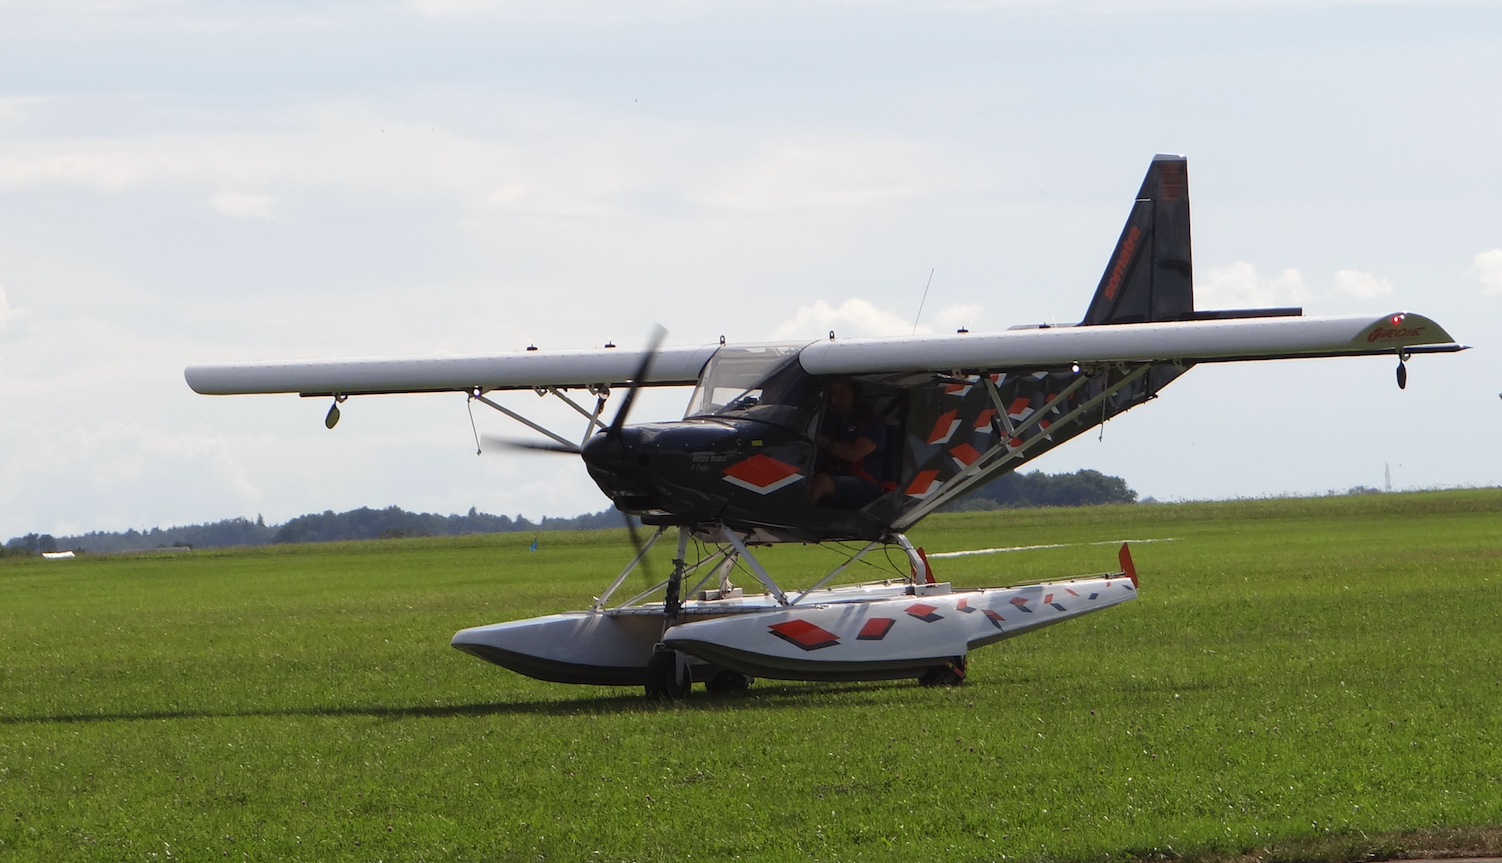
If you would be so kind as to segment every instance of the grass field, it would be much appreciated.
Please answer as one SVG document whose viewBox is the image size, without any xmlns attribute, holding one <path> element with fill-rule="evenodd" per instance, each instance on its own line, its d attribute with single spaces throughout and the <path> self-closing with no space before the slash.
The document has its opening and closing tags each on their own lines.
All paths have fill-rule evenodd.
<svg viewBox="0 0 1502 863">
<path fill-rule="evenodd" d="M 655 706 L 635 691 L 544 685 L 449 649 L 450 634 L 467 626 L 583 606 L 621 566 L 629 549 L 622 533 L 541 534 L 541 549 L 528 552 L 530 536 L 504 535 L 41 561 L 6 559 L 0 574 L 0 860 L 354 860 L 1003 859 L 1081 861 L 1143 858 L 1333 860 L 1445 851 L 1502 852 L 1502 489 L 1339 498 L 981 513 L 932 517 L 913 536 L 930 551 L 1155 537 L 1174 541 L 1136 546 L 1140 600 L 972 654 L 969 684 L 947 691 L 907 683 L 819 685 L 759 681 L 748 694 Z M 1114 570 L 1114 547 L 1082 546 L 935 561 L 939 577 L 967 586 Z M 819 548 L 775 548 L 772 571 L 812 577 L 835 558 Z"/>
</svg>

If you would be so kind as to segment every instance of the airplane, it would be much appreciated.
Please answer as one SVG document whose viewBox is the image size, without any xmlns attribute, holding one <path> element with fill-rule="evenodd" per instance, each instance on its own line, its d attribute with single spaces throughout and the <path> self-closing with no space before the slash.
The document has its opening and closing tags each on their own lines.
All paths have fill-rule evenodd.
<svg viewBox="0 0 1502 863">
<path fill-rule="evenodd" d="M 742 690 L 754 680 L 857 681 L 916 679 L 926 685 L 959 685 L 975 649 L 1136 598 L 1138 580 L 1128 547 L 1121 546 L 1116 571 L 1033 584 L 964 589 L 936 579 L 925 554 L 905 535 L 925 517 L 1005 473 L 1149 400 L 1196 364 L 1282 359 L 1388 355 L 1397 358 L 1397 385 L 1405 389 L 1411 356 L 1465 350 L 1437 322 L 1416 313 L 1311 318 L 1298 307 L 1201 311 L 1194 304 L 1187 161 L 1182 155 L 1154 156 L 1090 304 L 1078 324 L 1039 323 L 993 332 L 808 341 L 663 347 L 660 327 L 644 347 L 554 351 L 536 349 L 478 356 L 190 365 L 185 380 L 201 395 L 285 393 L 333 399 L 325 424 L 332 429 L 349 397 L 401 393 L 461 393 L 522 423 L 547 438 L 517 446 L 575 455 L 619 511 L 656 530 L 643 542 L 632 530 L 636 553 L 587 609 L 462 629 L 451 641 L 461 651 L 536 679 L 566 683 L 643 687 L 650 697 L 682 698 L 699 681 L 712 691 Z M 846 559 L 805 590 L 785 590 L 752 551 L 776 543 L 820 543 L 844 550 Z M 586 419 L 584 436 L 569 438 L 493 400 L 489 393 L 528 389 L 560 399 Z M 627 424 L 641 387 L 693 386 L 683 420 Z M 671 573 L 646 591 L 612 603 L 629 577 L 672 527 L 677 541 Z M 874 552 L 897 548 L 908 569 L 865 584 L 836 582 Z M 609 425 L 601 417 L 612 389 L 626 390 Z M 596 399 L 591 408 L 574 400 L 578 391 Z"/>
</svg>

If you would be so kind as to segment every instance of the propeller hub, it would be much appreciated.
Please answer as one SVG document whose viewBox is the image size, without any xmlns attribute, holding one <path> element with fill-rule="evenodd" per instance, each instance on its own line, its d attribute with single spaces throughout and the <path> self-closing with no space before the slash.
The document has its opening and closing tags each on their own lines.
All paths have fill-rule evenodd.
<svg viewBox="0 0 1502 863">
<path fill-rule="evenodd" d="M 642 508 L 638 502 L 656 495 L 649 469 L 652 457 L 644 444 L 642 429 L 627 427 L 614 432 L 609 431 L 597 434 L 585 443 L 581 455 L 591 476 L 604 493 L 620 504 L 631 501 L 630 509 L 634 511 Z"/>
</svg>

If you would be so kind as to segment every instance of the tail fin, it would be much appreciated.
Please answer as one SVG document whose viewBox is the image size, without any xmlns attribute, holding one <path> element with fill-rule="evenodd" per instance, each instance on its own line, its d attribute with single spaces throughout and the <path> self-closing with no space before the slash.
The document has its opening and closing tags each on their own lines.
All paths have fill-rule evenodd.
<svg viewBox="0 0 1502 863">
<path fill-rule="evenodd" d="M 1192 320 L 1195 316 L 1192 277 L 1187 161 L 1184 156 L 1159 154 L 1153 158 L 1117 245 L 1081 325 L 1115 324 L 1136 322 Z"/>
<path fill-rule="evenodd" d="M 1134 563 L 1129 548 L 1129 543 L 1123 542 L 1119 550 L 1118 556 L 1122 571 L 1130 580 L 1135 589 L 1138 585 L 1138 579 Z"/>
</svg>

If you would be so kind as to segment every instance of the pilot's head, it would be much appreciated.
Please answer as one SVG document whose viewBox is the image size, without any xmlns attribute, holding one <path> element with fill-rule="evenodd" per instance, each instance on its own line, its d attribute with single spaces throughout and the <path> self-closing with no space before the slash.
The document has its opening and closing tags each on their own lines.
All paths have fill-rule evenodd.
<svg viewBox="0 0 1502 863">
<path fill-rule="evenodd" d="M 847 412 L 855 406 L 860 396 L 859 385 L 847 378 L 835 378 L 830 381 L 828 391 L 829 404 L 842 413 Z"/>
</svg>

